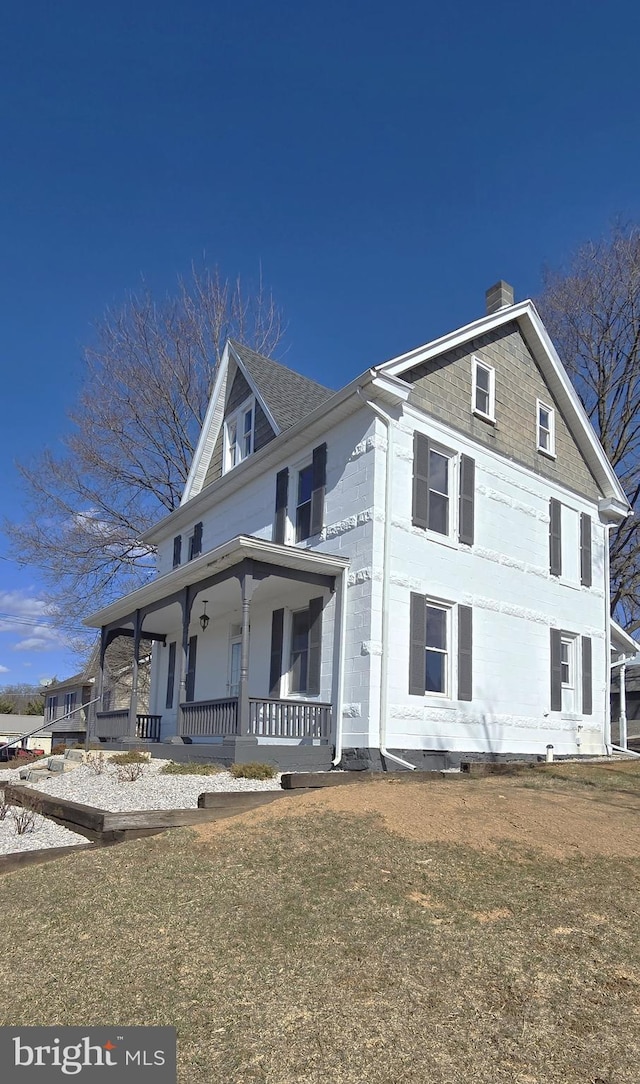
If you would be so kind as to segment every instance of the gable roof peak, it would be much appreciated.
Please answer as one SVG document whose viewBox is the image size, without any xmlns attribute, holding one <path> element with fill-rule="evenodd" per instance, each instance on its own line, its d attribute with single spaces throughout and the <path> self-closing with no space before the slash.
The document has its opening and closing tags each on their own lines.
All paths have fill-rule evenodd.
<svg viewBox="0 0 640 1084">
<path fill-rule="evenodd" d="M 329 398 L 335 394 L 333 390 L 233 340 L 228 340 L 232 352 L 248 380 L 264 403 L 280 431 L 289 428 Z"/>
</svg>

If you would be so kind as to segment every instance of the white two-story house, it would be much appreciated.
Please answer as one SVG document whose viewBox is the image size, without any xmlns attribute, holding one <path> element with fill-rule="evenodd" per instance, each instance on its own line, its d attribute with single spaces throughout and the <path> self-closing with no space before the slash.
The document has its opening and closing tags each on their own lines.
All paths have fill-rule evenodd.
<svg viewBox="0 0 640 1084">
<path fill-rule="evenodd" d="M 181 505 L 145 536 L 158 552 L 158 578 L 99 612 L 88 623 L 102 629 L 102 655 L 116 636 L 153 639 L 152 689 L 144 736 L 191 747 L 179 754 L 223 760 L 269 760 L 283 767 L 452 766 L 465 757 L 543 757 L 551 744 L 556 755 L 603 754 L 610 740 L 608 530 L 631 510 L 531 300 L 514 305 L 512 288 L 501 281 L 487 293 L 487 314 L 469 325 L 367 371 L 336 393 L 230 341 L 225 350 Z M 139 737 L 135 678 L 129 711 L 98 711 L 96 732 L 104 741 Z"/>
</svg>

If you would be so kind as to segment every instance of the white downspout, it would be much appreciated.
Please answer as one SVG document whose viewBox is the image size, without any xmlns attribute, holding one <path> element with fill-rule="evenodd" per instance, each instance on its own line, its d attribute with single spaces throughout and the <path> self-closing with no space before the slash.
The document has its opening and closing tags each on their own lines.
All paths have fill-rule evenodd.
<svg viewBox="0 0 640 1084">
<path fill-rule="evenodd" d="M 339 629 L 340 645 L 338 668 L 339 666 L 336 699 L 336 734 L 335 755 L 332 762 L 334 766 L 338 765 L 342 757 L 343 721 L 344 677 L 344 659 L 346 632 L 347 595 L 347 581 L 348 571 L 346 567 L 341 573 L 340 584 L 340 625 Z"/>
<path fill-rule="evenodd" d="M 610 565 L 609 542 L 611 524 L 605 524 L 604 553 L 604 585 L 605 607 L 605 657 L 607 681 L 604 708 L 605 719 L 604 734 L 604 744 L 607 751 L 612 748 L 611 731 L 611 667 L 610 663 L 611 647 L 611 620 L 610 607 L 611 603 L 610 590 Z"/>
<path fill-rule="evenodd" d="M 381 643 L 380 697 L 379 704 L 379 748 L 381 756 L 414 771 L 416 766 L 389 752 L 386 747 L 387 684 L 388 678 L 389 612 L 390 578 L 391 528 L 391 487 L 393 462 L 392 453 L 392 418 L 378 406 L 364 398 L 361 387 L 356 392 L 362 400 L 381 420 L 386 427 L 387 437 L 385 480 L 385 499 L 382 567 L 383 585 Z"/>
</svg>

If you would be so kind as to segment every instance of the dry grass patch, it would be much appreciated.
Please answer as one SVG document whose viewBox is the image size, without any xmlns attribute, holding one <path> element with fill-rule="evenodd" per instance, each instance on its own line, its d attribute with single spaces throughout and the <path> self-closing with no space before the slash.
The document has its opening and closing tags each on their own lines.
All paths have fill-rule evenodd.
<svg viewBox="0 0 640 1084">
<path fill-rule="evenodd" d="M 18 872 L 3 879 L 3 929 L 8 943 L 19 943 L 25 960 L 47 946 L 47 968 L 27 968 L 6 956 L 0 960 L 0 1022 L 174 1024 L 179 1030 L 179 1083 L 356 1084 L 637 1084 L 640 1055 L 640 949 L 634 921 L 640 884 L 639 859 L 585 848 L 561 860 L 548 849 L 531 847 L 531 838 L 493 840 L 490 850 L 468 845 L 463 831 L 472 830 L 481 808 L 505 808 L 498 795 L 516 801 L 517 782 L 485 780 L 460 784 L 354 786 L 278 802 L 202 835 L 184 830 Z M 564 809 L 550 780 L 549 792 L 519 788 L 527 802 L 540 805 L 539 824 Z M 596 838 L 612 823 L 616 805 L 585 800 L 583 811 Z M 465 800 L 454 825 L 436 827 L 453 807 L 433 804 Z M 583 785 L 563 782 L 578 801 Z"/>
</svg>

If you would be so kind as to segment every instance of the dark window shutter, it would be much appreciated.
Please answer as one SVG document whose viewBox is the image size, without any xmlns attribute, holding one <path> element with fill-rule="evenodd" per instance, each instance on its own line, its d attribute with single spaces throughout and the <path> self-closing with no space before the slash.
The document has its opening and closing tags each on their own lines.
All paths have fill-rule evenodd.
<svg viewBox="0 0 640 1084">
<path fill-rule="evenodd" d="M 203 523 L 199 522 L 195 524 L 192 540 L 191 549 L 191 558 L 197 557 L 202 551 L 202 543 Z"/>
<path fill-rule="evenodd" d="M 474 509 L 475 487 L 475 460 L 465 455 L 461 455 L 460 464 L 459 524 L 459 541 L 469 545 L 473 545 L 474 539 Z"/>
<path fill-rule="evenodd" d="M 319 534 L 322 530 L 324 525 L 324 507 L 326 487 L 326 467 L 327 445 L 324 443 L 313 450 L 312 469 L 311 524 L 311 535 Z"/>
<path fill-rule="evenodd" d="M 196 662 L 197 650 L 197 636 L 195 635 L 189 638 L 188 646 L 185 694 L 185 698 L 188 703 L 194 700 L 195 687 Z"/>
<path fill-rule="evenodd" d="M 560 630 L 551 628 L 550 633 L 550 671 L 551 693 L 551 711 L 560 711 L 562 707 L 562 682 L 561 659 L 561 634 Z"/>
<path fill-rule="evenodd" d="M 472 662 L 472 644 L 473 638 L 472 607 L 462 605 L 458 607 L 458 700 L 471 701 L 473 697 Z"/>
<path fill-rule="evenodd" d="M 180 534 L 174 538 L 173 545 L 173 568 L 177 567 L 181 562 L 181 551 L 182 539 Z"/>
<path fill-rule="evenodd" d="M 591 638 L 582 636 L 581 640 L 582 652 L 582 715 L 591 715 L 593 710 L 592 703 L 592 643 Z"/>
<path fill-rule="evenodd" d="M 310 600 L 309 605 L 309 641 L 307 691 L 310 695 L 320 695 L 320 680 L 321 658 L 323 598 L 318 597 Z"/>
<path fill-rule="evenodd" d="M 580 519 L 580 553 L 581 575 L 581 585 L 589 587 L 592 585 L 592 562 L 591 539 L 591 517 L 587 514 L 582 513 Z"/>
<path fill-rule="evenodd" d="M 414 432 L 413 485 L 413 495 L 412 518 L 413 525 L 427 529 L 428 523 L 429 489 L 429 440 L 422 434 Z"/>
<path fill-rule="evenodd" d="M 409 694 L 414 695 L 424 696 L 426 684 L 425 640 L 426 634 L 426 597 L 416 593 L 410 593 L 410 640 L 409 663 Z"/>
<path fill-rule="evenodd" d="M 288 499 L 288 490 L 289 472 L 286 467 L 276 475 L 275 529 L 274 530 L 274 541 L 278 543 L 285 543 L 286 519 Z"/>
<path fill-rule="evenodd" d="M 165 706 L 169 709 L 173 707 L 175 674 L 176 651 L 176 641 L 169 644 L 168 666 L 166 700 Z"/>
<path fill-rule="evenodd" d="M 283 639 L 284 609 L 279 609 L 272 612 L 271 652 L 270 661 L 270 689 L 269 693 L 270 697 L 279 698 L 281 690 Z"/>
<path fill-rule="evenodd" d="M 560 502 L 552 498 L 549 504 L 550 525 L 549 532 L 550 554 L 550 574 L 556 576 L 560 576 L 562 572 L 561 520 L 561 506 Z"/>
</svg>

